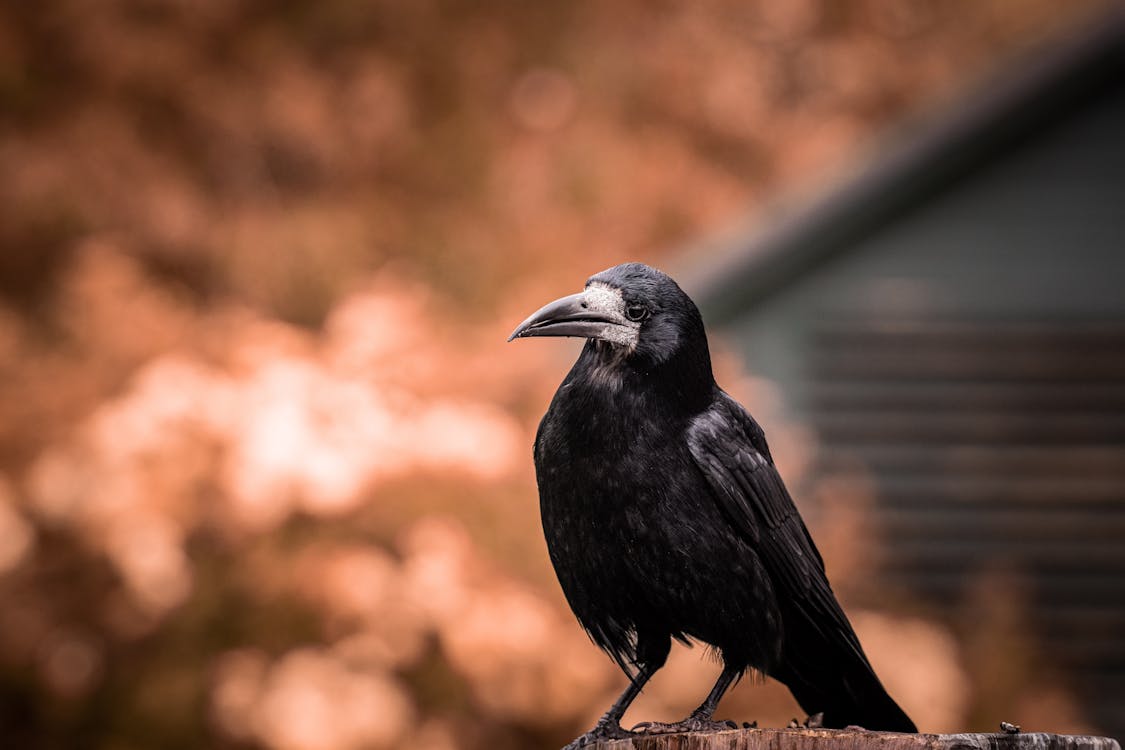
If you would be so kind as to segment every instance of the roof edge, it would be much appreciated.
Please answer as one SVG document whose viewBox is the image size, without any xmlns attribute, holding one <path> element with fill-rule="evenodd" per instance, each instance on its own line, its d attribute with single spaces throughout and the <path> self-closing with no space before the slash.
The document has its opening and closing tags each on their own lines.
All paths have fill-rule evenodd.
<svg viewBox="0 0 1125 750">
<path fill-rule="evenodd" d="M 850 245 L 1003 155 L 1065 116 L 1068 107 L 1089 100 L 1117 80 L 1125 61 L 1125 9 L 1115 6 L 1086 27 L 1029 52 L 999 74 L 988 77 L 943 113 L 923 122 L 907 136 L 895 132 L 884 146 L 876 139 L 879 154 L 853 177 L 809 203 L 794 207 L 760 229 L 750 229 L 750 220 L 683 250 L 680 262 L 707 258 L 682 273 L 684 284 L 712 323 L 725 324 L 741 310 L 758 305 L 819 264 L 847 250 Z"/>
</svg>

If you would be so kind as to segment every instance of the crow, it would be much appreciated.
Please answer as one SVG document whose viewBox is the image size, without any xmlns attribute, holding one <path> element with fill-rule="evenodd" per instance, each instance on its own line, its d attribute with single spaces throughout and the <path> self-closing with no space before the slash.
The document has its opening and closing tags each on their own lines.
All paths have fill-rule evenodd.
<svg viewBox="0 0 1125 750">
<path fill-rule="evenodd" d="M 722 673 L 703 703 L 680 723 L 640 725 L 652 733 L 729 728 L 712 717 L 727 688 L 749 670 L 784 682 L 806 713 L 823 713 L 823 727 L 858 725 L 873 730 L 916 732 L 914 724 L 882 687 L 828 582 L 823 561 L 775 467 L 763 430 L 714 380 L 703 320 L 695 304 L 668 275 L 641 263 L 625 263 L 590 277 L 583 291 L 551 302 L 523 321 L 508 339 L 544 336 L 585 337 L 582 352 L 554 396 L 536 434 L 534 456 L 544 535 L 558 580 L 572 610 L 595 644 L 611 655 L 630 680 L 623 693 L 596 725 L 569 745 L 568 749 L 632 735 L 619 723 L 624 712 L 668 656 L 672 640 L 707 643 L 722 659 Z"/>
</svg>

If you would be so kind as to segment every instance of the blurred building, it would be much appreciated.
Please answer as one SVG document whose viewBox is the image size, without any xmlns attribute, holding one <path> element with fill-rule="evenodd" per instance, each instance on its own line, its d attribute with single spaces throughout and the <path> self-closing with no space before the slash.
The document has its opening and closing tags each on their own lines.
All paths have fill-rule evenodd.
<svg viewBox="0 0 1125 750">
<path fill-rule="evenodd" d="M 1113 13 L 1094 29 L 1022 63 L 937 119 L 915 124 L 877 152 L 869 168 L 814 203 L 767 222 L 767 230 L 723 240 L 716 255 L 688 284 L 712 327 L 717 326 L 756 372 L 779 384 L 788 415 L 816 430 L 820 449 L 812 479 L 837 474 L 869 482 L 880 552 L 873 576 L 858 588 L 869 596 L 911 602 L 945 616 L 962 636 L 981 627 L 990 598 L 1017 601 L 1035 665 L 1076 696 L 1088 721 L 1108 734 L 1125 737 L 1125 15 Z"/>
</svg>

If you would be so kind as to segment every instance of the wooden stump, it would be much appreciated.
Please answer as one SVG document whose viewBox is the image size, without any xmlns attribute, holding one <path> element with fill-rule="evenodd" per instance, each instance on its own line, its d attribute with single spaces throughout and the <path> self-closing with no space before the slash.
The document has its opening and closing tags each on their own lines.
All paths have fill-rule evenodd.
<svg viewBox="0 0 1125 750">
<path fill-rule="evenodd" d="M 600 743 L 594 746 L 595 750 L 1122 750 L 1116 740 L 1104 737 L 1040 733 L 958 734 L 916 734 L 820 729 L 758 729 L 754 728 L 707 733 L 693 733 L 662 735 L 638 735 L 632 738 Z"/>
</svg>

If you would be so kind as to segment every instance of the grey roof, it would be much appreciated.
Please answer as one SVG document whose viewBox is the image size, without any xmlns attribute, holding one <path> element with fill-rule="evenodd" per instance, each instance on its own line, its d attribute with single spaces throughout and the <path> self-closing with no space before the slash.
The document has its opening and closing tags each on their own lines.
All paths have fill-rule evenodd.
<svg viewBox="0 0 1125 750">
<path fill-rule="evenodd" d="M 980 86 L 955 107 L 888 142 L 873 161 L 851 179 L 809 205 L 801 206 L 756 231 L 735 231 L 705 242 L 684 256 L 704 259 L 679 274 L 711 323 L 721 324 L 777 293 L 808 270 L 855 246 L 859 241 L 937 193 L 947 190 L 990 162 L 1001 158 L 1087 102 L 1094 100 L 1125 81 L 1125 10 L 1116 6 L 1092 26 L 1022 60 L 999 77 Z"/>
</svg>

